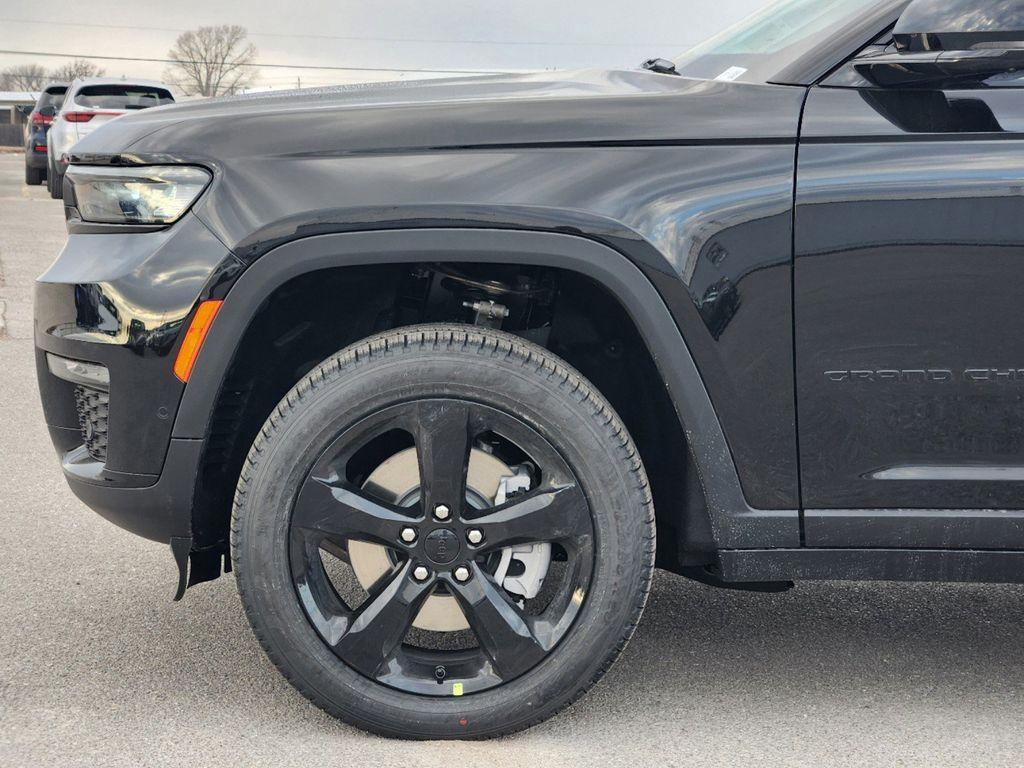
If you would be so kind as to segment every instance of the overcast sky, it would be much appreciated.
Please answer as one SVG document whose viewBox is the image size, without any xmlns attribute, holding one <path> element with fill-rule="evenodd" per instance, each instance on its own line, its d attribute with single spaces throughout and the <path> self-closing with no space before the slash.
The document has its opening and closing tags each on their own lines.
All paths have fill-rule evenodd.
<svg viewBox="0 0 1024 768">
<path fill-rule="evenodd" d="M 405 68 L 450 68 L 456 70 L 489 70 L 636 66 L 642 59 L 657 56 L 670 57 L 753 12 L 768 0 L 595 0 L 560 2 L 553 0 L 378 0 L 372 3 L 355 0 L 231 0 L 176 0 L 169 2 L 106 0 L 0 0 L 0 49 L 96 56 L 164 58 L 180 31 L 202 25 L 230 23 L 246 26 L 264 64 Z M 293 87 L 300 76 L 303 86 L 396 77 L 392 74 L 262 67 L 260 84 L 277 88 Z M 167 66 L 162 63 L 96 60 L 110 75 L 161 78 Z M 40 55 L 18 56 L 0 54 L 0 68 L 35 62 L 50 68 L 68 60 Z"/>
</svg>

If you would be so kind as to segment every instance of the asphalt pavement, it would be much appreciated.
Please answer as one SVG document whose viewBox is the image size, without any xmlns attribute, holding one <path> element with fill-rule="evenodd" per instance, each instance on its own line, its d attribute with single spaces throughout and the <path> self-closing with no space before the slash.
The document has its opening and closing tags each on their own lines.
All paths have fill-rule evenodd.
<svg viewBox="0 0 1024 768">
<path fill-rule="evenodd" d="M 65 486 L 43 424 L 32 357 L 31 283 L 57 255 L 65 238 L 61 206 L 40 187 L 25 188 L 20 154 L 0 154 L 0 582 L 0 766 L 315 766 L 394 767 L 703 766 L 1020 766 L 1024 760 L 1024 666 L 1021 659 L 1024 588 L 1016 586 L 807 583 L 778 596 L 716 590 L 660 572 L 640 629 L 618 664 L 590 694 L 559 717 L 522 734 L 497 741 L 468 743 L 405 743 L 369 736 L 327 717 L 292 690 L 267 661 L 246 624 L 231 575 L 190 590 L 182 603 L 171 602 L 176 576 L 169 549 L 119 530 L 80 504 Z"/>
</svg>

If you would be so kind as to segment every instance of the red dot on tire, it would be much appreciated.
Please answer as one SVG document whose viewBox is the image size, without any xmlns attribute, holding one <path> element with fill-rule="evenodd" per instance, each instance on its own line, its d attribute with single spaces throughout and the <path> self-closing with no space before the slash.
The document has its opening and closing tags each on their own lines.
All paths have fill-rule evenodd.
<svg viewBox="0 0 1024 768">
<path fill-rule="evenodd" d="M 459 721 L 460 726 L 464 726 L 468 725 L 468 719 L 466 718 L 461 718 Z"/>
</svg>

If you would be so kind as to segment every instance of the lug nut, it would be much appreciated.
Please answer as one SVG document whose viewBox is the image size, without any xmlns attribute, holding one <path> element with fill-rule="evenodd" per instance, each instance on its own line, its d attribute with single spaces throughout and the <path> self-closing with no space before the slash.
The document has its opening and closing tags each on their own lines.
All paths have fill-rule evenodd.
<svg viewBox="0 0 1024 768">
<path fill-rule="evenodd" d="M 434 515 L 436 519 L 444 521 L 449 518 L 451 513 L 450 509 L 447 505 L 443 504 L 437 504 L 434 510 Z"/>
<path fill-rule="evenodd" d="M 401 540 L 406 543 L 412 543 L 417 539 L 417 534 L 415 529 L 411 527 L 404 527 L 401 531 L 400 536 Z"/>
<path fill-rule="evenodd" d="M 482 532 L 478 529 L 470 529 L 467 533 L 467 541 L 472 545 L 477 545 L 482 542 L 484 537 Z"/>
<path fill-rule="evenodd" d="M 453 575 L 456 581 L 463 583 L 469 580 L 471 574 L 468 568 L 464 566 L 459 566 L 454 570 Z"/>
<path fill-rule="evenodd" d="M 421 566 L 416 566 L 413 570 L 413 575 L 414 579 L 421 582 L 426 580 L 430 574 L 429 570 L 425 566 L 419 565 Z"/>
</svg>

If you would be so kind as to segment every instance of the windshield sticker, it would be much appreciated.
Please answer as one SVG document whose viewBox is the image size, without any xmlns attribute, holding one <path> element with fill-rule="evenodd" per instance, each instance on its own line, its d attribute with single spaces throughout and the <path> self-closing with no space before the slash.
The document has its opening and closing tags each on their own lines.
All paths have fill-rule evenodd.
<svg viewBox="0 0 1024 768">
<path fill-rule="evenodd" d="M 715 80 L 722 81 L 734 81 L 743 75 L 748 71 L 747 68 L 736 66 L 732 66 L 716 77 Z"/>
</svg>

